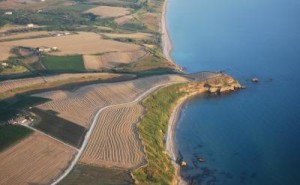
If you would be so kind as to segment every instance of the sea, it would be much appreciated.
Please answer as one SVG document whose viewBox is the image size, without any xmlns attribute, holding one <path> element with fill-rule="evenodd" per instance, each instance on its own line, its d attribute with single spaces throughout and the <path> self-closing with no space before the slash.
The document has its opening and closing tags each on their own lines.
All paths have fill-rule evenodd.
<svg viewBox="0 0 300 185">
<path fill-rule="evenodd" d="M 234 77 L 247 88 L 238 92 L 219 96 L 202 95 L 189 100 L 182 108 L 175 132 L 176 143 L 179 157 L 187 163 L 187 167 L 181 169 L 180 174 L 189 184 L 222 185 L 300 185 L 300 26 L 300 0 L 169 0 L 166 13 L 168 29 L 173 45 L 172 57 L 176 63 L 185 68 L 186 72 L 191 73 L 202 71 L 222 71 Z M 250 81 L 255 77 L 259 79 L 258 84 Z"/>
</svg>

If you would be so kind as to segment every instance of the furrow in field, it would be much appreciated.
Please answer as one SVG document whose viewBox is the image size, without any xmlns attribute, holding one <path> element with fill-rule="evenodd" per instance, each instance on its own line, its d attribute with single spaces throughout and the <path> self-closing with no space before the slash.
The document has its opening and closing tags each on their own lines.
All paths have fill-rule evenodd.
<svg viewBox="0 0 300 185">
<path fill-rule="evenodd" d="M 142 147 L 136 135 L 135 130 L 135 126 L 143 112 L 143 108 L 139 103 L 135 103 L 111 107 L 104 110 L 100 115 L 96 126 L 91 136 L 90 141 L 87 146 L 80 160 L 83 163 L 101 166 L 113 167 L 130 168 L 136 167 L 140 165 L 144 161 L 144 157 Z"/>
</svg>

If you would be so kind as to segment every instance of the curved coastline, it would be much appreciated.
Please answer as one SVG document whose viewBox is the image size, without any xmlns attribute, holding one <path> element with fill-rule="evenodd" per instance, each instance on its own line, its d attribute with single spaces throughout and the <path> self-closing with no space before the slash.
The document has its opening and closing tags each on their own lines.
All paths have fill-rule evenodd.
<svg viewBox="0 0 300 185">
<path fill-rule="evenodd" d="M 177 150 L 175 142 L 175 130 L 179 117 L 182 106 L 187 102 L 188 98 L 192 96 L 193 95 L 189 95 L 182 98 L 178 100 L 176 105 L 174 108 L 170 117 L 167 131 L 166 136 L 166 150 L 171 159 L 172 162 L 175 169 L 176 177 L 176 183 L 182 185 L 188 184 L 181 178 L 180 173 L 180 166 L 176 163 L 177 155 Z M 163 4 L 161 22 L 162 43 L 163 53 L 165 55 L 166 59 L 172 62 L 172 63 L 176 63 L 175 62 L 172 57 L 171 54 L 173 47 L 172 40 L 171 40 L 167 25 L 167 18 L 166 16 L 167 8 L 169 0 L 165 0 Z"/>
<path fill-rule="evenodd" d="M 166 136 L 166 150 L 171 159 L 172 162 L 175 169 L 176 177 L 176 183 L 182 185 L 188 184 L 181 178 L 180 173 L 180 166 L 176 163 L 177 155 L 177 150 L 175 142 L 175 130 L 178 120 L 182 106 L 187 102 L 188 98 L 192 96 L 191 94 L 190 96 L 186 96 L 178 100 L 176 105 L 174 108 L 170 117 L 167 131 Z M 161 36 L 162 42 L 163 54 L 165 55 L 166 59 L 172 62 L 172 63 L 176 63 L 175 62 L 172 57 L 171 54 L 173 47 L 172 41 L 170 37 L 167 25 L 167 16 L 166 18 L 167 7 L 169 0 L 165 0 L 163 4 L 161 22 L 161 30 L 162 38 Z"/>
</svg>

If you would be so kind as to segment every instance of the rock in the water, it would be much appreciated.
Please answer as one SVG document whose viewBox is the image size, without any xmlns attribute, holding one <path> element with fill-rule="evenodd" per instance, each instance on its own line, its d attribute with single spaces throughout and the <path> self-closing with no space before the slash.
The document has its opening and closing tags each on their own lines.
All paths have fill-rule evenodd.
<svg viewBox="0 0 300 185">
<path fill-rule="evenodd" d="M 255 77 L 256 78 L 252 78 L 251 81 L 254 83 L 258 83 L 259 81 L 259 79 Z"/>
<path fill-rule="evenodd" d="M 188 164 L 184 161 L 181 162 L 181 167 L 186 167 L 187 165 Z"/>
</svg>

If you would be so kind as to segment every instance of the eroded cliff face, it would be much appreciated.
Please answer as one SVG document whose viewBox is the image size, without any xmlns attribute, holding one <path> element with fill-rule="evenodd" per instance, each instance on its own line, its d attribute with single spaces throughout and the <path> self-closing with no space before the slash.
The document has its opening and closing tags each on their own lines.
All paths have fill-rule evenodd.
<svg viewBox="0 0 300 185">
<path fill-rule="evenodd" d="M 230 76 L 225 74 L 220 74 L 220 75 L 210 78 L 206 80 L 196 80 L 191 82 L 181 89 L 186 92 L 188 93 L 186 94 L 191 94 L 202 93 L 207 92 L 213 95 L 217 95 L 231 92 L 236 91 L 242 88 L 242 87 L 239 82 Z"/>
</svg>

